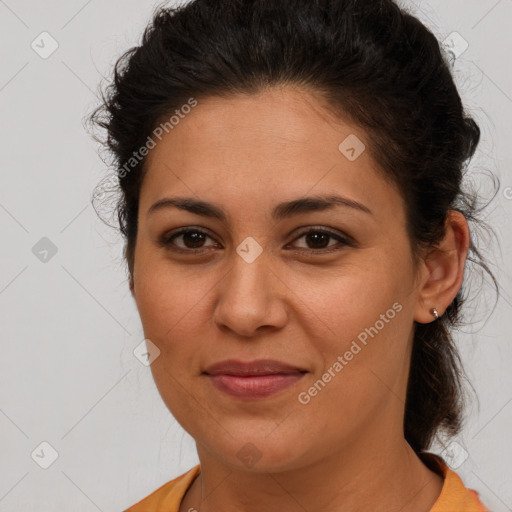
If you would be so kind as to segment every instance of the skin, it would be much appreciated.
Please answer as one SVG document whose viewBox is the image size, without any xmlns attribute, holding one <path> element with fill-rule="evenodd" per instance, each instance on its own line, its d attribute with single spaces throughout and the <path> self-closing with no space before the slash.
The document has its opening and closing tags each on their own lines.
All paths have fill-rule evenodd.
<svg viewBox="0 0 512 512">
<path fill-rule="evenodd" d="M 447 216 L 445 240 L 414 266 L 405 225 L 405 211 L 400 192 L 384 179 L 368 149 L 351 162 L 337 148 L 350 133 L 364 142 L 368 136 L 356 126 L 330 116 L 313 92 L 286 87 L 268 89 L 257 94 L 203 99 L 149 152 L 139 205 L 139 229 L 135 250 L 132 289 L 146 336 L 161 350 L 151 367 L 160 395 L 175 418 L 195 440 L 202 471 L 185 496 L 179 512 L 192 508 L 203 511 L 371 511 L 429 512 L 442 490 L 443 479 L 426 467 L 403 438 L 403 419 L 414 322 L 433 322 L 432 307 L 442 315 L 461 286 L 469 242 L 468 226 L 463 216 L 453 211 Z M 270 357 L 308 370 L 298 383 L 262 401 L 244 401 L 227 396 L 214 388 L 202 373 L 208 365 L 230 358 L 251 360 Z M 308 404 L 300 404 L 297 396 L 311 387 L 364 330 L 374 324 L 397 302 L 402 308 Z M 277 221 L 270 216 L 276 204 L 312 195 L 330 195 L 334 193 L 364 204 L 372 213 L 344 206 L 302 213 Z M 214 203 L 227 214 L 226 222 L 173 207 L 147 212 L 156 201 L 171 196 L 190 197 Z M 158 242 L 164 236 L 188 225 L 207 233 L 201 240 L 179 236 L 163 248 Z M 235 249 L 248 237 L 254 238 L 264 251 L 250 264 Z M 355 246 L 344 244 L 334 237 L 314 239 L 303 234 L 320 227 L 353 238 Z M 255 446 L 249 450 L 260 457 L 252 466 L 236 455 L 248 442 Z M 204 253 L 192 254 L 192 248 L 202 249 Z"/>
</svg>

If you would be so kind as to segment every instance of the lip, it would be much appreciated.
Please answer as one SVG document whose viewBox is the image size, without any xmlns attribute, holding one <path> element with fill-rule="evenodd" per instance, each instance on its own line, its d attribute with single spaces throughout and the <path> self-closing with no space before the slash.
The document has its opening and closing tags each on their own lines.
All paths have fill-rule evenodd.
<svg viewBox="0 0 512 512">
<path fill-rule="evenodd" d="M 204 372 L 210 375 L 218 375 L 220 374 L 236 376 L 253 376 L 279 374 L 287 374 L 301 372 L 305 372 L 305 369 L 284 363 L 276 360 L 266 359 L 255 360 L 246 362 L 232 359 L 228 359 L 214 364 L 208 367 Z"/>
<path fill-rule="evenodd" d="M 209 366 L 204 372 L 215 388 L 228 395 L 242 399 L 253 400 L 265 398 L 275 394 L 291 386 L 303 377 L 307 370 L 274 360 L 258 360 L 247 362 L 232 360 L 226 360 Z"/>
</svg>

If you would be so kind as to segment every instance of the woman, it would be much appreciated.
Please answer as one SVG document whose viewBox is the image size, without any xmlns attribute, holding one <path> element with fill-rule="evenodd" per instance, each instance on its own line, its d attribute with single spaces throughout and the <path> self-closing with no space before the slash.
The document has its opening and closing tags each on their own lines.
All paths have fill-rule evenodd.
<svg viewBox="0 0 512 512">
<path fill-rule="evenodd" d="M 185 430 L 195 439 L 200 464 L 130 507 L 128 511 L 334 511 L 467 512 L 487 510 L 474 490 L 468 489 L 443 458 L 427 451 L 438 435 L 456 435 L 462 423 L 462 369 L 450 332 L 458 322 L 468 253 L 479 259 L 467 222 L 474 219 L 473 202 L 461 191 L 463 173 L 478 144 L 481 130 L 465 113 L 451 75 L 449 62 L 431 31 L 390 0 L 195 0 L 179 8 L 161 8 L 144 34 L 141 46 L 129 50 L 117 63 L 114 82 L 91 119 L 108 131 L 107 147 L 113 155 L 121 192 L 118 209 L 132 291 L 143 325 L 152 372 L 163 401 Z"/>
</svg>

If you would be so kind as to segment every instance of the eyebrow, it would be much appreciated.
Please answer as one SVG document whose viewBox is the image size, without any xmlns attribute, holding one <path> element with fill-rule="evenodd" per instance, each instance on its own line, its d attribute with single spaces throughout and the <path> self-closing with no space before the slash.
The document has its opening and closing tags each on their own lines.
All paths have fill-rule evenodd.
<svg viewBox="0 0 512 512">
<path fill-rule="evenodd" d="M 341 206 L 355 209 L 368 214 L 373 215 L 370 209 L 366 206 L 354 200 L 337 195 L 329 195 L 327 196 L 315 196 L 305 197 L 278 204 L 272 211 L 272 218 L 276 220 L 282 220 L 300 214 L 331 209 L 337 206 Z M 147 212 L 147 216 L 159 210 L 172 207 L 184 210 L 194 214 L 217 219 L 227 223 L 227 216 L 223 210 L 218 206 L 212 203 L 188 197 L 167 197 L 159 200 L 150 207 Z"/>
</svg>

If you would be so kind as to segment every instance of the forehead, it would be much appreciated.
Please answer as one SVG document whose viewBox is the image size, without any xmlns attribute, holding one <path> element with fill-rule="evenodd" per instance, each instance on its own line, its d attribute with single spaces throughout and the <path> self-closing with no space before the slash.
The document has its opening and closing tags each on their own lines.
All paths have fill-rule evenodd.
<svg viewBox="0 0 512 512">
<path fill-rule="evenodd" d="M 383 178 L 375 162 L 366 149 L 368 142 L 366 133 L 360 128 L 330 114 L 321 99 L 309 91 L 290 88 L 276 88 L 255 94 L 199 99 L 197 105 L 181 117 L 178 123 L 156 143 L 156 147 L 149 152 L 146 164 L 146 174 L 141 192 L 141 204 L 156 201 L 165 193 L 195 195 L 202 198 L 215 196 L 232 200 L 247 208 L 248 200 L 255 207 L 287 198 L 295 198 L 311 193 L 340 193 L 357 201 L 369 203 L 392 201 L 396 210 L 397 193 Z"/>
<path fill-rule="evenodd" d="M 307 90 L 280 87 L 270 89 L 253 94 L 238 94 L 227 97 L 209 97 L 198 100 L 198 104 L 188 113 L 169 131 L 163 134 L 163 138 L 149 156 L 149 160 L 178 149 L 175 156 L 185 156 L 188 160 L 193 159 L 199 148 L 201 157 L 209 154 L 215 161 L 230 154 L 237 156 L 251 155 L 251 160 L 279 159 L 280 153 L 283 158 L 310 153 L 321 144 L 324 150 L 334 143 L 337 150 L 336 142 L 345 131 L 347 134 L 357 132 L 363 137 L 362 131 L 331 115 L 322 105 L 320 97 Z M 327 141 L 328 131 L 330 136 Z"/>
</svg>

